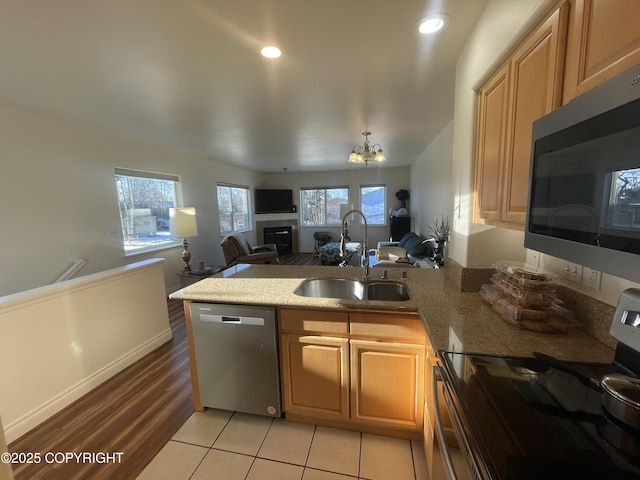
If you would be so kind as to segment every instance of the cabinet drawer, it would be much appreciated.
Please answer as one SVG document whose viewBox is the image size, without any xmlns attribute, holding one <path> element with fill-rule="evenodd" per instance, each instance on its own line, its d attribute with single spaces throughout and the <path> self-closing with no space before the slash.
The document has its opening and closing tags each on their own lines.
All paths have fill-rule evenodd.
<svg viewBox="0 0 640 480">
<path fill-rule="evenodd" d="M 281 332 L 316 333 L 322 333 L 347 336 L 348 332 L 348 314 L 344 312 L 314 310 L 292 309 L 279 309 L 280 328 Z"/>
<path fill-rule="evenodd" d="M 423 325 L 418 316 L 413 316 L 405 318 L 398 318 L 397 314 L 385 314 L 353 313 L 349 315 L 350 335 L 365 338 L 370 338 L 375 340 L 386 339 L 396 339 L 405 341 L 410 340 L 417 343 L 424 343 L 426 337 Z"/>
</svg>

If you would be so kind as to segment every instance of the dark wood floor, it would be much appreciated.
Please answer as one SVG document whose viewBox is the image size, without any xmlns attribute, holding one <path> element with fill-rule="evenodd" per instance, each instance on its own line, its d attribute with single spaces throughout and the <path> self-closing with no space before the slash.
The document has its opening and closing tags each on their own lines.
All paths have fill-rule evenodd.
<svg viewBox="0 0 640 480">
<path fill-rule="evenodd" d="M 141 359 L 33 430 L 9 445 L 10 452 L 38 452 L 43 456 L 48 452 L 122 452 L 121 463 L 79 463 L 74 461 L 57 464 L 33 464 L 13 465 L 15 480 L 58 479 L 134 479 L 169 440 L 193 412 L 187 344 L 182 303 L 169 300 L 168 305 L 174 339 Z"/>
<path fill-rule="evenodd" d="M 317 255 L 306 253 L 300 253 L 296 254 L 279 255 L 280 264 L 289 265 L 321 265 L 320 259 L 321 258 Z"/>
</svg>

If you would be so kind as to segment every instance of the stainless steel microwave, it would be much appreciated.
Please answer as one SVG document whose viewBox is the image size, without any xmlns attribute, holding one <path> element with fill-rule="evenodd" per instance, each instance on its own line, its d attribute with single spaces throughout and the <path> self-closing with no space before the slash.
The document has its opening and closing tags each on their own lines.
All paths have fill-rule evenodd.
<svg viewBox="0 0 640 480">
<path fill-rule="evenodd" d="M 532 134 L 532 149 L 529 184 L 529 192 L 525 234 L 525 247 L 640 283 L 640 65 L 572 100 L 567 104 L 534 122 Z"/>
</svg>

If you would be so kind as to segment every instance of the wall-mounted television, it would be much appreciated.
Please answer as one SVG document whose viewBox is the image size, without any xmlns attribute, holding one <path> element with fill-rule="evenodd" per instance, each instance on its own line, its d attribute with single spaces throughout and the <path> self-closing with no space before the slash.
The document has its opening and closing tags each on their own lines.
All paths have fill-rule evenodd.
<svg viewBox="0 0 640 480">
<path fill-rule="evenodd" d="M 293 191 L 289 189 L 255 189 L 255 213 L 258 214 L 283 213 L 290 213 L 295 211 L 293 200 Z"/>
</svg>

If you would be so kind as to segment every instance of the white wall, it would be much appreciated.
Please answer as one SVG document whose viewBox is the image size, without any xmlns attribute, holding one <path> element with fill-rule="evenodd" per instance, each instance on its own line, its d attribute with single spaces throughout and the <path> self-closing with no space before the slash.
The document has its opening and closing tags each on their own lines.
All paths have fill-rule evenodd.
<svg viewBox="0 0 640 480">
<path fill-rule="evenodd" d="M 6 366 L 0 372 L 0 406 L 7 442 L 13 441 L 134 362 L 170 340 L 172 336 L 166 304 L 162 260 L 154 259 L 11 295 L 0 297 L 0 365 Z"/>
<path fill-rule="evenodd" d="M 453 141 L 453 120 L 443 129 L 411 167 L 411 189 L 412 201 L 410 210 L 416 232 L 425 236 L 430 234 L 430 228 L 435 220 L 439 219 L 441 215 L 447 216 L 451 221 L 453 213 L 452 173 L 451 164 Z"/>
<path fill-rule="evenodd" d="M 472 33 L 457 63 L 453 133 L 452 177 L 453 181 L 454 209 L 453 224 L 449 254 L 456 262 L 467 267 L 490 267 L 497 257 L 524 260 L 526 252 L 523 246 L 523 234 L 512 230 L 489 227 L 472 223 L 473 174 L 474 166 L 477 89 L 510 53 L 515 46 L 554 4 L 556 0 L 490 0 Z"/>
<path fill-rule="evenodd" d="M 218 223 L 216 181 L 236 183 L 253 187 L 262 175 L 203 158 L 197 155 L 139 141 L 98 128 L 45 118 L 40 116 L 0 107 L 0 156 L 4 171 L 0 178 L 0 203 L 3 207 L 0 242 L 0 296 L 50 284 L 76 259 L 84 258 L 89 261 L 77 274 L 84 275 L 101 271 L 152 257 L 165 257 L 165 282 L 169 290 L 179 285 L 176 273 L 182 270 L 181 247 L 130 257 L 124 255 L 113 168 L 119 167 L 179 175 L 181 179 L 184 206 L 196 206 L 199 236 L 189 240 L 193 260 L 204 259 L 209 264 L 223 264 Z"/>
<path fill-rule="evenodd" d="M 299 193 L 301 187 L 314 187 L 349 186 L 350 201 L 355 208 L 360 208 L 359 201 L 359 189 L 361 185 L 378 184 L 385 184 L 387 196 L 387 211 L 391 208 L 397 209 L 401 206 L 394 194 L 401 189 L 411 190 L 409 195 L 413 196 L 410 186 L 410 167 L 385 168 L 378 165 L 367 166 L 356 166 L 346 170 L 308 173 L 292 173 L 272 174 L 263 176 L 263 183 L 258 187 L 269 188 L 290 188 L 294 190 L 294 202 L 299 206 Z M 301 227 L 300 232 L 299 247 L 301 252 L 313 252 L 314 245 L 313 232 L 318 231 L 328 231 L 333 234 L 334 240 L 338 241 L 340 234 L 340 227 Z M 368 226 L 368 248 L 376 247 L 377 242 L 389 240 L 389 226 Z M 363 229 L 349 221 L 349 233 L 354 241 L 363 238 Z M 290 218 L 290 215 L 281 214 L 277 215 L 254 215 L 254 222 L 273 219 Z M 411 207 L 412 197 L 407 202 L 407 207 Z"/>
<path fill-rule="evenodd" d="M 14 478 L 12 471 L 12 467 L 10 463 L 0 462 L 0 480 L 13 480 Z M 0 419 L 0 454 L 4 453 L 8 451 L 1 418 Z"/>
</svg>

